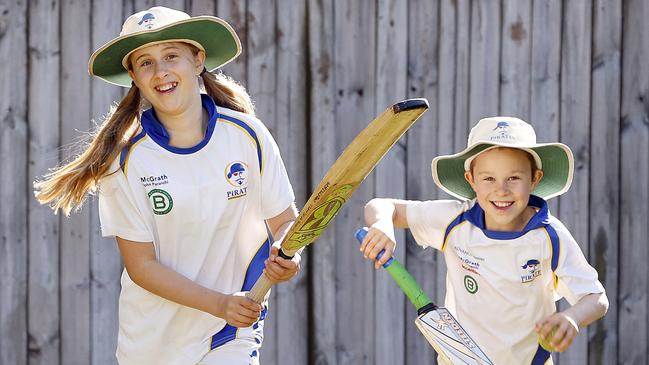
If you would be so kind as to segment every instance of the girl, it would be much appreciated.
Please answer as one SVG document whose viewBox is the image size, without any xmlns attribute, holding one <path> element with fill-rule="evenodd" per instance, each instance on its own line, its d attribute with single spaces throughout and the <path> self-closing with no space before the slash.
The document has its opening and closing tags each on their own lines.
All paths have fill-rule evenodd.
<svg viewBox="0 0 649 365">
<path fill-rule="evenodd" d="M 89 62 L 89 73 L 110 83 L 130 88 L 128 93 L 101 126 L 86 150 L 69 163 L 56 169 L 35 185 L 37 199 L 67 213 L 80 208 L 88 193 L 98 191 L 102 235 L 115 237 L 125 266 L 119 302 L 119 329 L 117 357 L 120 364 L 257 364 L 266 309 L 243 295 L 263 272 L 274 282 L 287 281 L 299 271 L 299 254 L 292 261 L 277 257 L 277 248 L 271 246 L 274 237 L 279 243 L 296 216 L 293 192 L 277 146 L 269 132 L 255 116 L 251 101 L 243 88 L 227 77 L 209 72 L 226 64 L 240 54 L 240 42 L 230 25 L 216 17 L 205 16 L 190 18 L 186 13 L 162 7 L 156 7 L 132 15 L 125 22 L 120 35 L 93 53 Z M 143 100 L 152 106 L 142 113 Z M 201 83 L 207 93 L 201 94 Z"/>
</svg>

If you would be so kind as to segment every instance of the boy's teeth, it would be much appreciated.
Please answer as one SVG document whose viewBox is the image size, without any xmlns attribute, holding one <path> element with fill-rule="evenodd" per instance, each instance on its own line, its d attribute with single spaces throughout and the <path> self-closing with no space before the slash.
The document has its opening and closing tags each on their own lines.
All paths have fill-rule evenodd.
<svg viewBox="0 0 649 365">
<path fill-rule="evenodd" d="M 510 202 L 497 202 L 495 201 L 492 203 L 498 207 L 506 207 L 511 205 L 512 204 L 514 203 Z"/>
</svg>

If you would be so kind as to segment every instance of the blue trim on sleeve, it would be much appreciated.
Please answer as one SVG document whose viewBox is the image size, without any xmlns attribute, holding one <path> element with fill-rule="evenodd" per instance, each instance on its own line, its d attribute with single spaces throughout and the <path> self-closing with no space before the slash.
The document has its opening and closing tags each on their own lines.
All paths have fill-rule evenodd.
<svg viewBox="0 0 649 365">
<path fill-rule="evenodd" d="M 245 122 L 239 119 L 223 114 L 219 114 L 218 117 L 236 125 L 241 128 L 248 133 L 256 145 L 260 171 L 261 173 L 263 170 L 263 161 L 261 145 L 255 130 L 251 127 Z"/>
<path fill-rule="evenodd" d="M 550 352 L 546 350 L 539 344 L 539 345 L 535 354 L 532 360 L 531 365 L 544 365 L 549 358 L 550 358 L 551 354 Z"/>
<path fill-rule="evenodd" d="M 538 212 L 534 215 L 523 229 L 522 231 L 513 232 L 493 231 L 485 229 L 484 212 L 477 201 L 471 209 L 464 214 L 467 220 L 477 227 L 481 229 L 486 236 L 492 239 L 503 240 L 509 240 L 518 238 L 524 235 L 529 231 L 549 225 L 549 213 L 547 203 L 544 199 L 534 195 L 530 195 L 529 201 L 528 205 L 538 208 Z"/>
<path fill-rule="evenodd" d="M 141 121 L 142 127 L 151 138 L 159 145 L 170 152 L 178 154 L 189 154 L 197 152 L 205 146 L 210 140 L 215 128 L 216 120 L 218 116 L 216 105 L 212 99 L 207 95 L 201 93 L 201 100 L 203 108 L 207 111 L 209 119 L 208 118 L 207 129 L 205 136 L 201 142 L 194 146 L 189 148 L 182 148 L 171 146 L 169 144 L 169 135 L 162 123 L 160 123 L 153 108 L 148 109 L 142 114 Z"/>
<path fill-rule="evenodd" d="M 267 239 L 261 246 L 251 261 L 247 269 L 242 287 L 242 291 L 247 291 L 251 290 L 258 278 L 262 275 L 265 261 L 269 256 L 271 240 Z M 224 328 L 214 335 L 212 336 L 210 350 L 212 350 L 236 338 L 237 328 L 230 325 L 226 324 Z M 259 330 L 264 326 L 258 325 L 264 321 L 267 312 L 267 308 L 264 308 L 261 313 L 259 321 L 253 324 L 253 330 Z"/>
<path fill-rule="evenodd" d="M 551 265 L 552 271 L 555 272 L 558 266 L 559 259 L 560 253 L 560 240 L 556 231 L 551 225 L 547 225 L 545 228 L 551 241 L 552 250 Z"/>
<path fill-rule="evenodd" d="M 445 249 L 447 238 L 453 229 L 455 227 L 460 224 L 466 220 L 467 220 L 466 213 L 468 212 L 464 212 L 460 214 L 447 226 L 442 243 L 441 250 L 442 251 Z"/>
<path fill-rule="evenodd" d="M 120 167 L 125 173 L 125 166 L 132 147 L 147 134 L 146 133 L 143 129 L 139 134 L 132 138 L 132 139 L 128 145 L 123 148 L 120 154 Z"/>
</svg>

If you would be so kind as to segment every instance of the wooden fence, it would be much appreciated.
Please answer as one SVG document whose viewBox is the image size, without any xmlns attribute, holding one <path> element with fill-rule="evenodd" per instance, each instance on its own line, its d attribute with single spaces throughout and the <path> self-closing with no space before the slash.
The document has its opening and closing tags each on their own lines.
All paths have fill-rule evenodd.
<svg viewBox="0 0 649 365">
<path fill-rule="evenodd" d="M 0 268 L 0 364 L 115 364 L 117 302 L 121 264 L 114 241 L 100 236 L 95 199 L 70 218 L 56 216 L 33 200 L 31 182 L 68 154 L 68 149 L 124 92 L 87 76 L 89 53 L 116 35 L 127 15 L 154 5 L 167 5 L 195 15 L 216 14 L 234 24 L 244 44 L 244 53 L 223 71 L 244 83 L 256 102 L 257 112 L 277 138 L 301 207 L 313 188 L 346 145 L 377 114 L 396 101 L 410 97 L 427 97 L 432 107 L 366 180 L 318 243 L 308 249 L 299 278 L 274 289 L 262 355 L 263 364 L 434 364 L 433 352 L 411 323 L 415 312 L 384 272 L 374 272 L 358 252 L 352 234 L 361 223 L 362 205 L 374 195 L 426 199 L 446 196 L 435 188 L 429 173 L 431 157 L 463 149 L 469 127 L 481 117 L 498 114 L 519 116 L 535 124 L 541 141 L 561 141 L 571 146 L 577 160 L 572 190 L 551 202 L 551 209 L 571 230 L 605 285 L 611 304 L 607 317 L 583 331 L 568 352 L 555 357 L 558 364 L 649 364 L 649 214 L 649 2 L 645 0 L 483 0 L 303 0 L 170 0 L 166 1 L 118 0 L 0 0 Z M 443 299 L 445 267 L 439 255 L 416 247 L 410 235 L 400 232 L 397 254 L 437 300 Z"/>
</svg>

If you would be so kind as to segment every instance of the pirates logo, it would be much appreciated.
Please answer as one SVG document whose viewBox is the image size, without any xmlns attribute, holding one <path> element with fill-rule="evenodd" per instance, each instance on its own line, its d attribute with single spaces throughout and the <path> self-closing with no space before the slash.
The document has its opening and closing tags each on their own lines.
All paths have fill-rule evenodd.
<svg viewBox="0 0 649 365">
<path fill-rule="evenodd" d="M 152 29 L 153 28 L 155 24 L 154 19 L 155 21 L 155 17 L 154 15 L 150 13 L 145 13 L 139 23 L 137 24 L 148 30 Z"/>
<path fill-rule="evenodd" d="M 541 275 L 540 265 L 540 261 L 536 259 L 528 259 L 521 267 L 522 270 L 521 275 L 521 279 L 522 283 L 526 283 L 532 281 L 537 277 Z"/>
<path fill-rule="evenodd" d="M 245 187 L 247 184 L 247 171 L 246 167 L 244 163 L 239 161 L 235 161 L 230 163 L 226 168 L 225 173 L 227 179 L 230 184 L 238 188 Z"/>
</svg>

